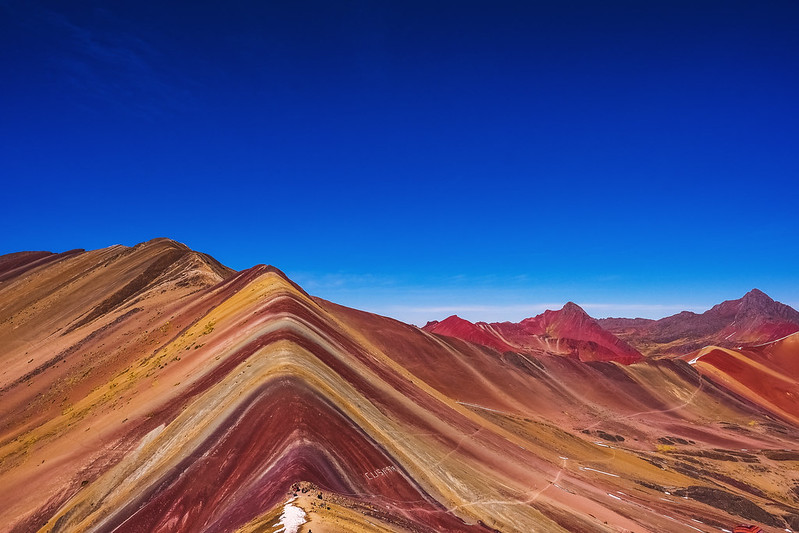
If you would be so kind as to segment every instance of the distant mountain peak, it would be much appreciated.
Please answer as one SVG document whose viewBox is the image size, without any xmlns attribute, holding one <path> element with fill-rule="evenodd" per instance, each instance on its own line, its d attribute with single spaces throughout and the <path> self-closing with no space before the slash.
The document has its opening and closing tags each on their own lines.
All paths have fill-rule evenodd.
<svg viewBox="0 0 799 533">
<path fill-rule="evenodd" d="M 759 289 L 755 288 L 754 288 L 747 292 L 744 296 L 744 298 L 749 297 L 764 297 L 769 300 L 773 301 L 768 295 Z"/>
<path fill-rule="evenodd" d="M 435 333 L 458 338 L 474 343 L 492 347 L 501 352 L 512 350 L 514 348 L 493 333 L 486 330 L 487 323 L 473 323 L 456 315 L 452 315 L 439 322 L 435 321 L 429 322 L 423 329 L 428 332 Z"/>
<path fill-rule="evenodd" d="M 751 318 L 755 317 L 764 320 L 778 320 L 799 323 L 799 312 L 787 305 L 776 301 L 763 292 L 757 289 L 752 289 L 739 300 L 739 306 L 735 317 L 736 321 L 746 318 Z"/>
<path fill-rule="evenodd" d="M 471 322 L 458 316 L 457 314 L 453 314 L 444 319 L 437 323 L 441 324 L 464 323 L 468 322 L 471 323 Z"/>
<path fill-rule="evenodd" d="M 745 294 L 740 300 L 742 307 L 760 307 L 773 306 L 776 302 L 765 293 L 758 289 L 754 288 Z"/>
<path fill-rule="evenodd" d="M 562 315 L 568 317 L 590 317 L 586 311 L 576 303 L 569 301 L 563 306 L 559 312 Z"/>
</svg>

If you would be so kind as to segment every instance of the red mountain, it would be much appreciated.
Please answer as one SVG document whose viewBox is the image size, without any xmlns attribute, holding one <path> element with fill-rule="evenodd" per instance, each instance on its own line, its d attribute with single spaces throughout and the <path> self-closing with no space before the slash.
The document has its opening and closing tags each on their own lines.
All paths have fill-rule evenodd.
<svg viewBox="0 0 799 533">
<path fill-rule="evenodd" d="M 502 352 L 510 351 L 514 351 L 515 347 L 509 344 L 500 338 L 495 331 L 491 330 L 489 325 L 483 321 L 476 324 L 461 318 L 456 315 L 453 315 L 441 321 L 436 321 L 428 323 L 423 329 L 427 331 L 461 339 L 474 343 L 490 347 Z"/>
<path fill-rule="evenodd" d="M 799 331 L 799 312 L 784 304 L 775 301 L 758 289 L 753 289 L 740 299 L 725 301 L 700 314 L 686 311 L 654 321 L 609 318 L 597 320 L 601 326 L 628 342 L 642 352 L 652 355 L 673 354 L 682 355 L 709 345 L 715 345 L 729 348 L 769 342 Z"/>
<path fill-rule="evenodd" d="M 519 323 L 504 322 L 491 324 L 483 322 L 473 323 L 456 316 L 452 316 L 440 322 L 429 322 L 423 329 L 430 332 L 458 338 L 493 348 L 501 352 L 511 351 L 532 355 L 554 355 L 570 357 L 584 361 L 613 361 L 625 364 L 629 364 L 640 361 L 642 357 L 638 351 L 603 328 L 581 308 L 570 301 L 559 311 L 548 310 L 537 316 L 525 319 Z"/>
<path fill-rule="evenodd" d="M 799 332 L 778 340 L 759 345 L 732 349 L 715 346 L 709 346 L 680 358 L 690 363 L 701 373 L 720 383 L 729 389 L 783 418 L 799 423 L 799 404 L 796 400 L 799 396 Z"/>
</svg>

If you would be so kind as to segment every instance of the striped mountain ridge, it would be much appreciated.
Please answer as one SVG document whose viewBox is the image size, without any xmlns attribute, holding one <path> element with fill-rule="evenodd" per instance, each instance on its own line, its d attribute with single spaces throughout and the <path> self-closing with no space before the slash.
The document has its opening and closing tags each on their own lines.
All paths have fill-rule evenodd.
<svg viewBox="0 0 799 533">
<path fill-rule="evenodd" d="M 10 531 L 516 531 L 677 531 L 691 527 L 707 532 L 754 521 L 768 529 L 796 527 L 798 473 L 792 468 L 799 432 L 796 423 L 700 372 L 702 365 L 674 359 L 626 364 L 498 351 L 312 297 L 274 267 L 261 265 L 237 273 L 175 242 L 161 239 L 137 245 L 51 255 L 33 254 L 0 257 L 0 270 L 9 274 L 0 284 L 0 522 Z"/>
<path fill-rule="evenodd" d="M 699 370 L 702 374 L 723 384 L 727 388 L 746 398 L 751 402 L 783 418 L 799 423 L 799 359 L 799 332 L 774 341 L 757 345 L 732 349 L 719 346 L 707 346 L 681 358 Z"/>
</svg>

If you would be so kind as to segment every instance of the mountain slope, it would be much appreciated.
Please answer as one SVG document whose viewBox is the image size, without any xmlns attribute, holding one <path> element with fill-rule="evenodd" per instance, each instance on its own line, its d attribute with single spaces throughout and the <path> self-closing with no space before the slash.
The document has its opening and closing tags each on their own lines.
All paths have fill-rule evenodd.
<svg viewBox="0 0 799 533">
<path fill-rule="evenodd" d="M 799 363 L 799 332 L 778 340 L 764 344 L 745 348 L 731 349 L 714 346 L 709 346 L 682 358 L 687 361 L 701 372 L 751 401 L 776 414 L 799 423 Z"/>
<path fill-rule="evenodd" d="M 458 338 L 493 348 L 501 352 L 514 351 L 530 355 L 556 355 L 569 357 L 585 361 L 614 361 L 625 364 L 641 361 L 642 355 L 626 343 L 604 329 L 581 308 L 570 301 L 561 310 L 545 312 L 517 323 L 506 322 L 489 324 L 482 322 L 474 324 L 456 316 L 450 317 L 440 322 L 432 322 L 422 328 L 429 332 Z"/>
<path fill-rule="evenodd" d="M 311 297 L 275 268 L 261 265 L 236 274 L 171 241 L 154 241 L 131 248 L 118 247 L 74 254 L 31 269 L 0 285 L 0 339 L 17 341 L 0 351 L 0 523 L 15 531 L 276 531 L 284 514 L 301 515 L 299 531 L 674 531 L 692 528 L 708 532 L 746 520 L 781 529 L 799 519 L 793 484 L 799 484 L 799 473 L 775 453 L 798 452 L 798 427 L 700 374 L 683 360 L 626 365 L 496 351 Z"/>
</svg>

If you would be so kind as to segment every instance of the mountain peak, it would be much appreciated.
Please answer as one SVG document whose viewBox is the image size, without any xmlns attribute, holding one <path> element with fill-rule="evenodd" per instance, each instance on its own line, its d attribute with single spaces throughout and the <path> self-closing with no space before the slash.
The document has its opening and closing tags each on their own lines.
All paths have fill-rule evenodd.
<svg viewBox="0 0 799 533">
<path fill-rule="evenodd" d="M 580 307 L 580 306 L 573 302 L 569 301 L 562 307 L 560 311 L 562 314 L 576 316 L 581 316 L 583 315 L 588 316 L 584 309 Z"/>
<path fill-rule="evenodd" d="M 749 304 L 762 304 L 768 305 L 776 303 L 775 301 L 765 293 L 757 288 L 753 288 L 753 289 L 746 293 L 741 299 L 742 304 L 746 305 Z"/>
<path fill-rule="evenodd" d="M 434 322 L 428 323 L 423 329 L 429 332 L 458 338 L 478 344 L 491 347 L 501 352 L 512 350 L 514 348 L 500 338 L 485 329 L 486 323 L 473 323 L 456 315 L 452 315 L 439 322 Z"/>
<path fill-rule="evenodd" d="M 799 313 L 789 306 L 776 301 L 763 292 L 757 289 L 752 289 L 739 300 L 739 305 L 735 317 L 736 321 L 755 318 L 762 321 L 767 320 L 775 320 L 791 322 L 799 324 Z"/>
<path fill-rule="evenodd" d="M 164 237 L 158 237 L 138 243 L 132 247 L 133 249 L 152 248 L 177 249 L 187 251 L 191 251 L 191 249 L 186 245 L 178 241 Z"/>
<path fill-rule="evenodd" d="M 452 314 L 438 323 L 442 324 L 446 323 L 449 324 L 466 323 L 471 321 L 469 321 L 460 317 L 456 314 Z"/>
<path fill-rule="evenodd" d="M 770 299 L 766 293 L 757 288 L 753 288 L 743 296 L 762 296 L 766 297 Z"/>
</svg>

